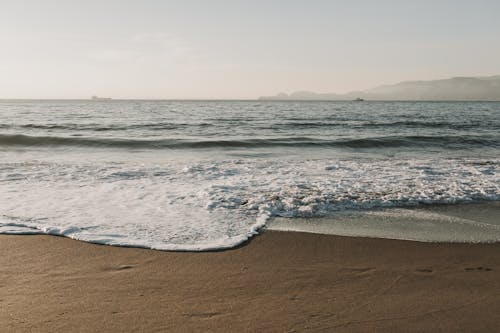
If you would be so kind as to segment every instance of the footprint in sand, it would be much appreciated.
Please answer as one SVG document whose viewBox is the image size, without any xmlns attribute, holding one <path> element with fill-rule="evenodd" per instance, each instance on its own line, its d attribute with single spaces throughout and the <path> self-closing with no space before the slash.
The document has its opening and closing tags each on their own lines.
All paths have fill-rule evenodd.
<svg viewBox="0 0 500 333">
<path fill-rule="evenodd" d="M 432 273 L 433 271 L 433 269 L 429 268 L 417 268 L 416 271 L 422 273 Z"/>
<path fill-rule="evenodd" d="M 468 267 L 463 270 L 467 271 L 492 271 L 492 268 L 480 266 L 478 267 Z"/>
</svg>

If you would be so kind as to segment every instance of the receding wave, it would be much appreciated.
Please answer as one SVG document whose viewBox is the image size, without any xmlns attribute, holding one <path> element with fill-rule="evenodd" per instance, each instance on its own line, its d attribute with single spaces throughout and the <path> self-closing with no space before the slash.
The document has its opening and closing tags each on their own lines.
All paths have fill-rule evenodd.
<svg viewBox="0 0 500 333">
<path fill-rule="evenodd" d="M 301 147 L 375 148 L 400 147 L 442 147 L 459 149 L 470 147 L 496 147 L 500 146 L 500 137 L 462 136 L 393 136 L 332 140 L 307 137 L 286 137 L 251 139 L 202 140 L 168 139 L 158 139 L 154 140 L 140 139 L 80 137 L 38 136 L 16 135 L 0 134 L 0 146 L 67 146 L 88 147 L 154 149 L 191 149 L 230 148 Z"/>
</svg>

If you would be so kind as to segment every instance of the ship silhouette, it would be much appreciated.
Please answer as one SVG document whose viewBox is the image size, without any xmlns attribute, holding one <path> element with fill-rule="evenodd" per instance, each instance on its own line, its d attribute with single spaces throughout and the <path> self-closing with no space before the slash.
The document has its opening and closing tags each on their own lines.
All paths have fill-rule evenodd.
<svg viewBox="0 0 500 333">
<path fill-rule="evenodd" d="M 110 100 L 113 98 L 107 97 L 100 97 L 95 95 L 91 97 L 92 100 L 97 101 L 105 101 Z"/>
</svg>

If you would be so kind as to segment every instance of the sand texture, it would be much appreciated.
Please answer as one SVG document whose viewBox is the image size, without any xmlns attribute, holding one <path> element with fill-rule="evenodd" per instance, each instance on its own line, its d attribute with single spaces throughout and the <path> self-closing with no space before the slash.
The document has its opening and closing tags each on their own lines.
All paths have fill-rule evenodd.
<svg viewBox="0 0 500 333">
<path fill-rule="evenodd" d="M 223 332 L 252 331 L 286 332 L 399 331 L 491 332 L 500 330 L 500 244 L 443 244 L 268 231 L 240 248 L 223 252 L 195 253 L 166 252 L 95 245 L 59 237 L 43 236 L 0 236 L 0 332 L 164 332 Z"/>
</svg>

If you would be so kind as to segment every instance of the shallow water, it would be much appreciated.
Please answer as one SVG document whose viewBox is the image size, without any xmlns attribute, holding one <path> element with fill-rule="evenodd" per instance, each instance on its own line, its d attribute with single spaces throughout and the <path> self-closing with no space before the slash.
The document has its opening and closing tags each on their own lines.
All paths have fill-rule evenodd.
<svg viewBox="0 0 500 333">
<path fill-rule="evenodd" d="M 450 242 L 473 243 L 498 242 L 500 235 L 500 201 L 451 205 L 433 205 L 410 208 L 395 208 L 379 209 L 362 212 L 358 211 L 346 212 L 329 217 L 313 218 L 275 218 L 270 220 L 266 226 L 269 230 L 303 232 L 349 236 L 373 237 L 409 240 L 427 242 Z"/>
</svg>

